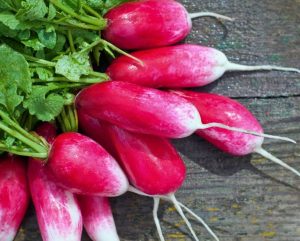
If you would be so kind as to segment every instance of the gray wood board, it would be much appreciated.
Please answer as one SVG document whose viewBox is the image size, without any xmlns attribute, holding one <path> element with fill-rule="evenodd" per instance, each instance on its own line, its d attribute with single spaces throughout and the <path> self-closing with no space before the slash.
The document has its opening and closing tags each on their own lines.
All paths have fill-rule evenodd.
<svg viewBox="0 0 300 241">
<path fill-rule="evenodd" d="M 295 241 L 300 240 L 300 205 L 299 178 L 281 167 L 256 155 L 241 157 L 233 157 L 219 151 L 196 136 L 173 142 L 186 162 L 187 168 L 187 177 L 183 186 L 176 194 L 177 198 L 188 206 L 203 218 L 223 241 Z M 190 12 L 207 10 L 234 17 L 234 22 L 223 22 L 210 18 L 202 18 L 193 21 L 193 29 L 186 42 L 215 47 L 223 51 L 231 61 L 246 64 L 273 64 L 300 68 L 299 58 L 300 54 L 300 0 L 264 0 L 260 1 L 250 0 L 218 0 L 210 1 L 184 0 L 183 3 Z M 234 97 L 243 103 L 257 116 L 267 133 L 287 136 L 300 142 L 300 74 L 271 71 L 272 72 L 227 73 L 218 81 L 204 88 L 198 89 Z M 159 240 L 152 219 L 152 200 L 132 194 L 128 194 L 111 200 L 120 240 Z M 170 204 L 163 202 L 159 214 L 166 239 L 177 241 L 192 239 L 183 223 Z M 263 147 L 292 166 L 300 169 L 300 146 L 267 139 Z M 16 240 L 21 241 L 41 240 L 32 206 L 28 212 Z M 192 221 L 200 240 L 212 240 L 203 227 Z M 85 234 L 81 240 L 89 240 Z"/>
</svg>

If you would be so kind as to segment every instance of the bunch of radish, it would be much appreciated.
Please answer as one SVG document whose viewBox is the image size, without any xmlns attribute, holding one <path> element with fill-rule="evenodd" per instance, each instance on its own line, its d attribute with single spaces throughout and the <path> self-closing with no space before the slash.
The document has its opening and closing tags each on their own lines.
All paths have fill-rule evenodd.
<svg viewBox="0 0 300 241">
<path fill-rule="evenodd" d="M 245 71 L 272 70 L 300 72 L 299 69 L 272 65 L 248 66 L 230 62 L 223 53 L 213 48 L 192 44 L 179 44 L 190 32 L 193 18 L 207 16 L 228 20 L 233 19 L 216 13 L 204 12 L 189 14 L 181 4 L 173 0 L 139 0 L 124 3 L 106 12 L 107 26 L 101 35 L 110 43 L 123 50 L 134 50 L 129 54 L 120 56 L 113 60 L 106 70 L 107 82 L 94 84 L 79 91 L 74 101 L 78 119 L 81 133 L 73 132 L 57 133 L 57 129 L 53 123 L 39 123 L 33 135 L 26 133 L 21 127 L 17 126 L 18 131 L 26 136 L 28 145 L 34 145 L 36 153 L 30 156 L 26 167 L 25 161 L 15 155 L 7 154 L 0 159 L 0 241 L 8 241 L 13 240 L 26 211 L 31 196 L 36 213 L 41 235 L 44 241 L 80 241 L 83 227 L 93 241 L 115 241 L 119 240 L 108 198 L 117 197 L 128 191 L 154 199 L 153 217 L 160 241 L 165 240 L 157 213 L 161 199 L 174 205 L 176 210 L 187 226 L 194 240 L 199 240 L 190 221 L 184 212 L 203 225 L 216 241 L 219 237 L 210 229 L 203 219 L 182 203 L 176 199 L 175 194 L 183 184 L 186 176 L 186 166 L 170 139 L 187 137 L 195 134 L 208 141 L 221 150 L 233 155 L 240 156 L 257 153 L 300 176 L 300 172 L 269 153 L 262 146 L 265 137 L 292 142 L 290 138 L 265 134 L 262 127 L 252 113 L 235 100 L 220 95 L 177 89 L 203 86 L 211 83 L 220 77 L 227 71 Z M 13 153 L 23 155 L 26 150 L 18 150 Z"/>
<path fill-rule="evenodd" d="M 144 193 L 151 195 L 159 195 L 151 189 L 153 179 L 161 180 L 161 185 L 168 184 L 163 177 L 169 177 L 163 170 L 159 179 L 156 175 L 151 163 L 151 156 L 155 159 L 154 163 L 164 170 L 169 169 L 158 163 L 162 145 L 166 154 L 168 148 L 162 143 L 160 138 L 180 138 L 188 136 L 194 133 L 206 139 L 220 149 L 233 155 L 245 155 L 256 152 L 300 176 L 298 171 L 272 155 L 262 148 L 263 137 L 286 140 L 293 142 L 293 140 L 264 134 L 261 126 L 254 116 L 243 106 L 237 102 L 226 97 L 212 94 L 198 93 L 190 91 L 168 91 L 156 90 L 151 88 L 186 88 L 204 86 L 221 77 L 225 71 L 242 71 L 275 70 L 300 72 L 299 69 L 271 65 L 249 66 L 231 63 L 222 52 L 212 48 L 189 44 L 169 45 L 177 43 L 188 35 L 191 25 L 188 13 L 175 1 L 165 1 L 145 0 L 123 4 L 107 13 L 109 24 L 103 35 L 106 39 L 121 48 L 133 50 L 130 56 L 121 56 L 115 59 L 109 66 L 106 72 L 110 78 L 111 82 L 96 84 L 81 91 L 76 99 L 76 106 L 79 113 L 82 130 L 103 145 L 115 155 L 128 175 L 131 184 Z M 174 171 L 181 166 L 172 157 Z M 155 215 L 154 215 L 160 238 L 164 240 Z M 151 171 L 151 177 L 149 181 L 143 181 L 147 176 L 147 171 Z M 154 197 L 154 214 L 157 209 L 158 201 Z M 150 152 L 146 158 L 143 150 Z M 143 183 L 150 185 L 150 190 L 145 187 Z M 169 197 L 170 193 L 165 192 L 161 193 Z M 163 165 L 170 165 L 166 159 Z M 174 179 L 182 180 L 178 177 L 171 180 L 176 183 Z M 193 237 L 197 240 L 192 230 Z M 83 116 L 89 114 L 89 118 Z"/>
</svg>

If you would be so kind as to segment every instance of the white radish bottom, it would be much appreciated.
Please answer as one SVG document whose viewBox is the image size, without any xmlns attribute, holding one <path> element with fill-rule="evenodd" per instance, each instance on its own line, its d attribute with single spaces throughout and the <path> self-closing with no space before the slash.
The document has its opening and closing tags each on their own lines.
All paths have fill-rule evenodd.
<svg viewBox="0 0 300 241">
<path fill-rule="evenodd" d="M 210 55 L 212 59 L 214 59 L 215 63 L 212 67 L 212 77 L 211 81 L 213 81 L 220 77 L 219 73 L 230 71 L 269 71 L 273 70 L 280 71 L 295 72 L 300 73 L 300 69 L 282 66 L 270 65 L 244 65 L 230 62 L 224 53 L 216 49 L 211 48 L 210 51 L 211 49 Z"/>
<path fill-rule="evenodd" d="M 15 236 L 17 232 L 18 231 L 11 227 L 0 227 L 0 240 L 3 241 L 13 241 Z"/>
<path fill-rule="evenodd" d="M 165 195 L 149 195 L 140 191 L 134 187 L 130 186 L 128 190 L 129 191 L 138 194 L 138 195 L 151 197 L 154 199 L 153 216 L 154 221 L 157 229 L 160 240 L 161 241 L 165 241 L 157 214 L 159 206 L 160 199 L 166 200 L 167 201 L 173 203 L 178 213 L 182 218 L 185 222 L 193 237 L 196 241 L 200 241 L 199 240 L 191 224 L 183 212 L 182 208 L 183 209 L 187 212 L 205 227 L 209 233 L 213 236 L 216 241 L 219 241 L 219 238 L 217 236 L 210 228 L 205 222 L 202 218 L 197 215 L 191 210 L 187 207 L 181 203 L 177 201 L 174 194 Z"/>
<path fill-rule="evenodd" d="M 110 228 L 104 229 L 106 228 L 102 228 L 102 229 L 95 233 L 94 240 L 97 241 L 119 241 L 119 238 L 115 230 L 113 230 Z"/>
</svg>

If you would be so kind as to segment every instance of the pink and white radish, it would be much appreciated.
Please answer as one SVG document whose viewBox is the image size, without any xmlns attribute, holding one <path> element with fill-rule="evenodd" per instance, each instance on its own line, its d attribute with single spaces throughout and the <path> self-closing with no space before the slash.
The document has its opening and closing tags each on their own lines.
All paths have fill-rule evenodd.
<svg viewBox="0 0 300 241">
<path fill-rule="evenodd" d="M 254 132 L 263 133 L 263 129 L 258 121 L 246 107 L 234 100 L 220 95 L 208 93 L 203 93 L 188 91 L 171 91 L 193 103 L 198 110 L 202 118 L 203 123 L 217 122 L 225 124 L 230 126 L 234 126 L 242 129 L 253 130 Z M 208 128 L 210 129 L 198 130 L 197 129 L 196 134 L 202 137 L 223 151 L 233 155 L 246 155 L 252 153 L 258 153 L 268 159 L 284 167 L 299 176 L 300 176 L 300 172 L 285 163 L 272 155 L 262 148 L 263 137 L 246 134 L 218 128 Z"/>
<path fill-rule="evenodd" d="M 43 166 L 40 162 L 32 158 L 29 160 L 28 176 L 31 194 L 35 209 L 41 235 L 44 241 L 57 241 L 61 240 L 68 241 L 80 241 L 82 232 L 82 216 L 75 196 L 70 192 L 58 186 L 49 172 L 47 166 Z M 49 123 L 43 123 L 36 129 L 37 133 L 45 138 L 51 145 L 56 135 L 56 131 L 54 126 Z"/>
<path fill-rule="evenodd" d="M 59 240 L 74 241 L 81 241 L 82 225 L 82 218 L 78 204 L 73 194 L 57 185 L 45 167 L 40 163 L 34 160 L 30 160 L 28 173 L 32 198 L 36 212 L 40 231 L 44 241 L 55 241 Z"/>
<path fill-rule="evenodd" d="M 51 146 L 48 161 L 48 166 L 59 185 L 64 187 L 74 193 L 92 195 L 112 197 L 110 196 L 119 196 L 128 190 L 128 180 L 117 162 L 106 150 L 93 140 L 81 134 L 70 132 L 68 133 L 63 133 L 56 137 Z"/>
<path fill-rule="evenodd" d="M 200 118 L 197 109 L 191 104 L 183 98 L 177 96 L 177 95 L 162 91 L 143 87 L 129 83 L 113 81 L 90 86 L 82 90 L 76 97 L 76 106 L 78 110 L 82 110 L 93 117 L 107 121 L 120 126 L 131 131 L 167 137 L 178 138 L 188 136 L 194 132 L 199 126 Z"/>
<path fill-rule="evenodd" d="M 134 83 L 140 85 L 156 88 L 162 87 L 179 88 L 203 86 L 209 84 L 219 78 L 227 71 L 242 71 L 271 70 L 294 71 L 300 73 L 299 69 L 267 65 L 255 66 L 248 66 L 231 63 L 223 53 L 213 48 L 189 44 L 180 44 L 182 45 L 164 47 L 153 49 L 137 51 L 130 54 L 144 63 L 142 64 L 133 59 L 126 56 L 122 56 L 114 60 L 108 68 L 106 72 L 112 80 L 122 81 Z"/>
<path fill-rule="evenodd" d="M 217 127 L 263 136 L 271 136 L 261 133 L 257 133 L 239 128 L 227 126 L 221 123 L 213 123 L 203 124 L 197 109 L 192 103 L 181 97 L 173 93 L 140 86 L 131 83 L 116 81 L 95 84 L 84 89 L 77 95 L 75 103 L 78 111 L 83 111 L 87 114 L 95 118 L 103 120 L 119 126 L 127 130 L 139 133 L 148 134 L 164 137 L 173 138 L 182 138 L 190 135 L 199 129 L 204 129 L 213 127 Z M 291 139 L 280 137 L 274 137 L 274 138 L 292 141 Z"/>
<path fill-rule="evenodd" d="M 112 9 L 104 16 L 108 21 L 108 25 L 103 34 L 103 38 L 122 49 L 143 49 L 174 44 L 182 40 L 190 33 L 192 26 L 191 19 L 204 16 L 209 16 L 231 20 L 233 20 L 225 16 L 208 12 L 204 12 L 189 14 L 184 7 L 179 2 L 171 0 L 141 0 L 137 1 L 124 3 Z"/>
<path fill-rule="evenodd" d="M 30 195 L 27 181 L 25 164 L 23 160 L 15 156 L 5 155 L 0 158 L 0 241 L 13 241 L 15 236 L 22 221 L 24 217 L 29 203 Z"/>
<path fill-rule="evenodd" d="M 183 213 L 181 207 L 185 209 L 189 212 L 208 229 L 209 232 L 218 240 L 215 234 L 209 228 L 201 218 L 197 216 L 190 210 L 177 201 L 174 194 L 181 186 L 185 178 L 186 171 L 184 163 L 176 150 L 167 139 L 143 134 L 132 133 L 118 127 L 102 121 L 100 122 L 84 113 L 84 111 L 78 111 L 80 128 L 88 135 L 92 137 L 107 149 L 112 150 L 116 158 L 125 171 L 131 183 L 135 188 L 129 186 L 129 191 L 142 195 L 152 196 L 154 199 L 153 217 L 161 240 L 164 240 L 158 218 L 157 213 L 160 198 L 166 199 L 174 204 L 178 212 L 184 220 L 196 240 L 198 239 L 190 223 Z"/>
<path fill-rule="evenodd" d="M 119 239 L 115 225 L 108 197 L 100 197 L 79 195 L 77 196 L 82 214 L 84 227 L 88 234 L 90 238 L 94 241 L 119 241 Z"/>
</svg>

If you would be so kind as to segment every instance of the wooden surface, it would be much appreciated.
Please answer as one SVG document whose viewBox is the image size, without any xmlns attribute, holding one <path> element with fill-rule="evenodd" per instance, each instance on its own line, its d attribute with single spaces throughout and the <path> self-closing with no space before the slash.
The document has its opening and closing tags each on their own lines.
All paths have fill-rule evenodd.
<svg viewBox="0 0 300 241">
<path fill-rule="evenodd" d="M 241 157 L 233 157 L 219 151 L 196 136 L 182 140 L 173 141 L 186 162 L 188 172 L 185 184 L 176 195 L 178 199 L 187 205 L 203 218 L 223 241 L 300 241 L 300 179 L 281 167 L 256 155 Z M 294 0 L 211 0 L 207 1 L 191 0 L 184 0 L 183 3 L 191 13 L 200 10 L 213 11 L 236 18 L 236 22 L 220 22 L 211 18 L 204 18 L 193 21 L 193 31 L 186 41 L 215 47 L 223 51 L 230 60 L 241 63 L 286 65 L 300 68 L 300 0 Z M 300 142 L 300 75 L 295 73 L 273 72 L 237 73 L 229 73 L 215 83 L 205 88 L 206 91 L 227 95 L 235 98 L 244 104 L 257 116 L 267 133 L 287 136 Z M 122 197 L 111 199 L 117 227 L 121 240 L 142 241 L 159 240 L 152 219 L 152 200 L 132 194 L 127 194 Z M 166 239 L 175 241 L 192 240 L 181 220 L 168 203 L 162 203 L 159 214 Z M 264 146 L 268 150 L 292 166 L 300 170 L 300 146 L 273 140 L 266 140 Z M 41 240 L 33 210 L 31 206 L 16 239 L 18 241 L 37 241 Z M 195 229 L 201 240 L 212 240 L 203 227 L 193 222 Z M 81 240 L 89 240 L 85 234 Z"/>
</svg>

